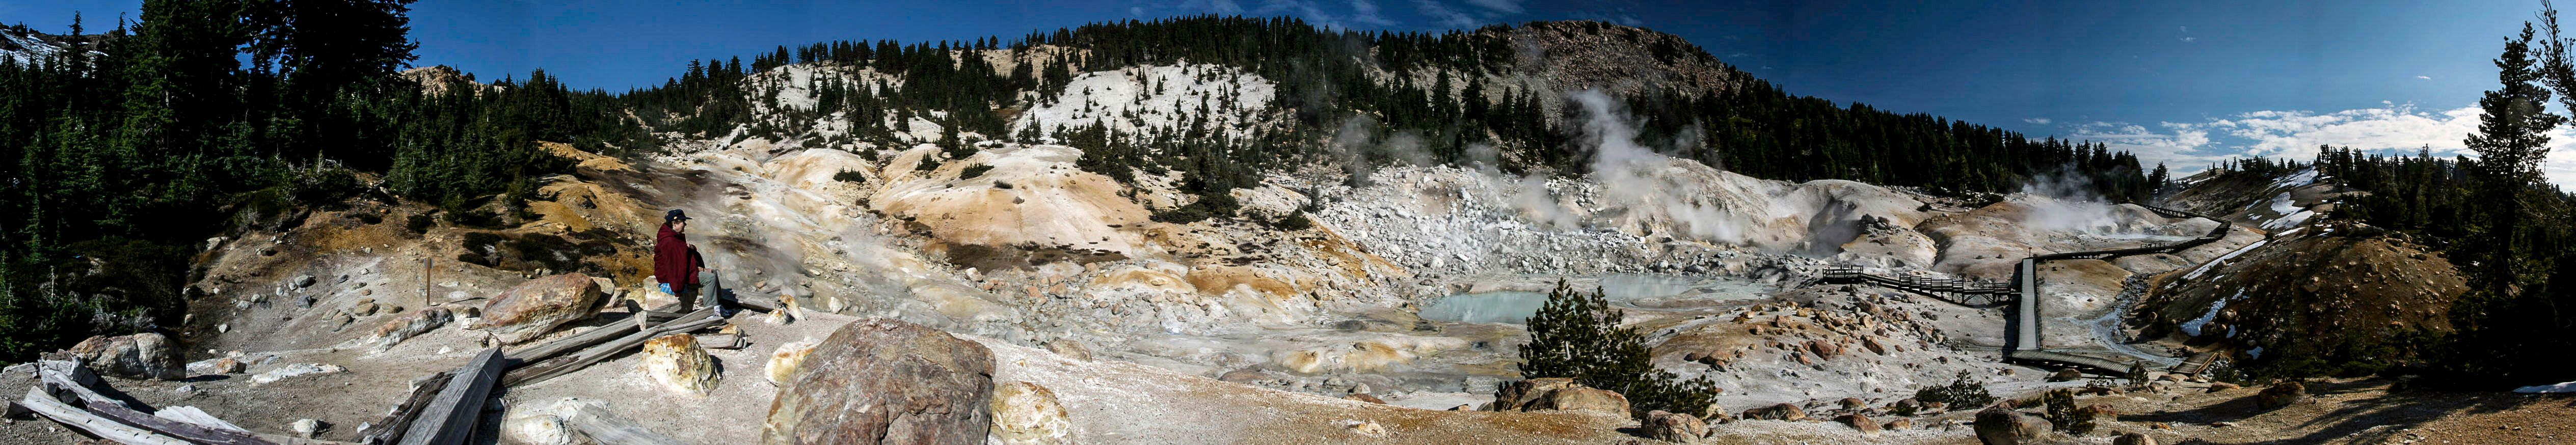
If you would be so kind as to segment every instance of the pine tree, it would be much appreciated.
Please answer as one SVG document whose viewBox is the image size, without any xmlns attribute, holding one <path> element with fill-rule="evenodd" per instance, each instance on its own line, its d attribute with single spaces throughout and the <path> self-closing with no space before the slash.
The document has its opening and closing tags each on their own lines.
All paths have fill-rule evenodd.
<svg viewBox="0 0 2576 445">
<path fill-rule="evenodd" d="M 1575 291 L 1561 279 L 1539 311 L 1526 321 L 1532 340 L 1521 348 L 1521 375 L 1525 378 L 1571 378 L 1584 385 L 1619 392 L 1629 400 L 1633 416 L 1657 410 L 1698 415 L 1714 403 L 1718 388 L 1704 376 L 1684 381 L 1673 373 L 1655 368 L 1642 335 L 1633 327 L 1621 326 L 1625 311 L 1610 307 L 1601 290 L 1586 294 Z"/>
<path fill-rule="evenodd" d="M 2551 92 L 2539 85 L 2540 75 L 2534 69 L 2530 45 L 2536 35 L 2533 26 L 2526 22 L 2518 37 L 2508 39 L 2503 52 L 2494 62 L 2499 69 L 2500 89 L 2486 92 L 2478 103 L 2484 112 L 2478 132 L 2469 136 L 2465 142 L 2467 148 L 2478 153 L 2482 201 L 2488 203 L 2487 234 L 2480 278 L 2490 290 L 2500 290 L 2515 280 L 2515 266 L 2525 208 L 2524 191 L 2541 180 L 2539 166 L 2548 153 L 2548 133 L 2566 119 L 2545 110 Z"/>
</svg>

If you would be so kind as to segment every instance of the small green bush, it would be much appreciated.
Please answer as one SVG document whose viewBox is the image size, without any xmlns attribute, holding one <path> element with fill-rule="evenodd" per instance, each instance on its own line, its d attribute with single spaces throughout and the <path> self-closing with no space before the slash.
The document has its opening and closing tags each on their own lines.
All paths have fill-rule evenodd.
<svg viewBox="0 0 2576 445">
<path fill-rule="evenodd" d="M 2063 388 L 2046 392 L 2043 397 L 2043 403 L 2046 409 L 2045 419 L 2050 422 L 2054 430 L 2078 436 L 2087 434 L 2096 428 L 2095 419 L 2075 402 L 2075 390 Z"/>
<path fill-rule="evenodd" d="M 845 170 L 834 174 L 833 179 L 837 181 L 855 183 L 864 183 L 868 180 L 862 172 Z"/>
<path fill-rule="evenodd" d="M 423 234 L 436 223 L 434 218 L 426 214 L 416 214 L 408 217 L 405 226 L 406 230 L 413 234 Z"/>
<path fill-rule="evenodd" d="M 1916 394 L 1916 400 L 1924 402 L 1938 402 L 1946 404 L 1951 410 L 1974 409 L 1992 404 L 1996 399 L 1982 384 L 1973 380 L 1968 371 L 1963 370 L 1958 372 L 1953 382 L 1947 385 L 1922 388 Z"/>
<path fill-rule="evenodd" d="M 973 165 L 961 169 L 960 179 L 970 179 L 978 177 L 994 168 L 989 165 Z"/>
</svg>

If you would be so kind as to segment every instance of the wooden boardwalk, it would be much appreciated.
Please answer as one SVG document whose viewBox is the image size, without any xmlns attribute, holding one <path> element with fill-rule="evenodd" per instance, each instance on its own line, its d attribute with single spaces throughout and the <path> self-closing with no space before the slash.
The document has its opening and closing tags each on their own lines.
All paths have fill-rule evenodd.
<svg viewBox="0 0 2576 445">
<path fill-rule="evenodd" d="M 2039 287 L 2038 264 L 2045 261 L 2072 259 L 2108 260 L 2124 256 L 2147 254 L 2169 254 L 2222 240 L 2234 226 L 2220 219 L 2186 211 L 2139 204 L 2158 215 L 2173 218 L 2200 218 L 2220 222 L 2218 226 L 2200 237 L 2172 244 L 2116 249 L 2043 254 L 2022 259 L 2015 269 L 2014 284 L 2007 286 L 1989 286 L 1964 280 L 1882 276 L 1847 267 L 1829 268 L 1817 281 L 1827 283 L 1851 283 L 1868 284 L 1927 296 L 1949 303 L 1978 308 L 2000 307 L 2005 304 L 1998 299 L 2010 301 L 2014 315 L 2007 325 L 2006 361 L 2046 367 L 2077 368 L 2103 375 L 2125 376 L 2136 362 L 2047 350 L 2041 335 L 2042 312 L 2038 302 Z M 2199 363 L 2190 373 L 2195 374 L 2208 368 L 2211 354 L 2203 354 L 2184 364 Z"/>
</svg>

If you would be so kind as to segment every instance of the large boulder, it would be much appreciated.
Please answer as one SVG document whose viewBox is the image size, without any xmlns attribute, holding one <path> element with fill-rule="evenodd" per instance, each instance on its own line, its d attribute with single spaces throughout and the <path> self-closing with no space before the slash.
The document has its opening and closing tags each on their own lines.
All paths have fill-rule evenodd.
<svg viewBox="0 0 2576 445">
<path fill-rule="evenodd" d="M 994 358 L 982 345 L 922 326 L 895 320 L 878 318 L 853 322 L 840 328 L 817 345 L 774 399 L 764 426 L 762 444 L 981 444 L 987 439 L 992 420 L 988 405 L 993 391 Z"/>
<path fill-rule="evenodd" d="M 2158 443 L 2153 437 L 2141 433 L 2133 432 L 2129 432 L 2121 435 L 2114 439 L 2113 445 L 2157 445 Z"/>
<path fill-rule="evenodd" d="M 2288 406 L 2298 401 L 2306 396 L 2305 386 L 2296 381 L 2288 381 L 2268 388 L 2255 395 L 2255 402 L 2258 408 L 2266 410 L 2275 409 Z"/>
<path fill-rule="evenodd" d="M 1649 412 L 1642 422 L 1650 438 L 1663 441 L 1681 443 L 1690 442 L 1709 435 L 1711 431 L 1705 421 L 1690 415 L 1657 410 Z"/>
<path fill-rule="evenodd" d="M 2015 445 L 2040 438 L 2050 430 L 2050 424 L 2041 417 L 2024 413 L 2010 409 L 2007 405 L 1997 405 L 1977 412 L 1974 418 L 1973 427 L 1980 441 L 1986 445 Z"/>
<path fill-rule="evenodd" d="M 174 343 L 161 334 L 148 332 L 123 336 L 93 336 L 57 354 L 58 358 L 76 361 L 100 373 L 130 378 L 174 380 L 186 378 L 187 372 Z"/>
<path fill-rule="evenodd" d="M 1003 445 L 1058 445 L 1071 443 L 1071 424 L 1065 409 L 1051 390 L 1035 383 L 1015 381 L 996 385 L 989 407 L 992 411 L 991 442 Z"/>
<path fill-rule="evenodd" d="M 504 291 L 481 308 L 482 322 L 487 329 L 508 343 L 519 343 L 542 337 L 565 323 L 585 319 L 595 314 L 602 295 L 598 282 L 585 274 L 569 273 L 529 280 Z"/>
<path fill-rule="evenodd" d="M 652 339 L 643 344 L 640 368 L 649 378 L 666 389 L 685 395 L 701 397 L 708 395 L 718 386 L 720 377 L 712 357 L 699 345 L 694 336 L 686 333 L 676 333 Z"/>
</svg>

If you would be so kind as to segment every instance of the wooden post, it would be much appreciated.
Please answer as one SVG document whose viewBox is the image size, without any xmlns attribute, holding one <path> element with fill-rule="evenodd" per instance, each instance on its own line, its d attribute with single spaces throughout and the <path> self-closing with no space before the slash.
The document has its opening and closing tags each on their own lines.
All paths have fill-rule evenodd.
<svg viewBox="0 0 2576 445">
<path fill-rule="evenodd" d="M 423 287 L 424 309 L 432 305 L 431 298 L 431 275 L 433 271 L 433 263 L 431 259 L 427 257 L 423 257 Z"/>
</svg>

